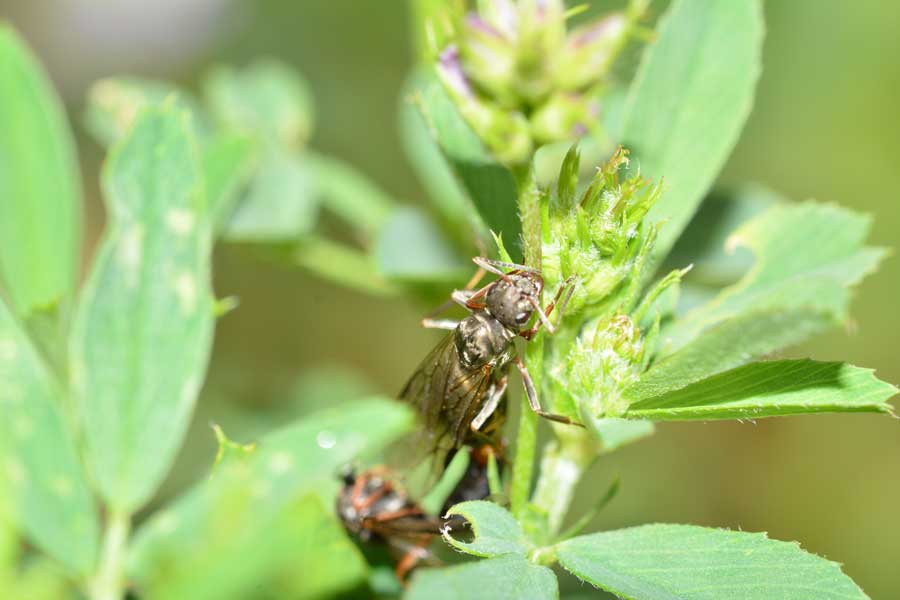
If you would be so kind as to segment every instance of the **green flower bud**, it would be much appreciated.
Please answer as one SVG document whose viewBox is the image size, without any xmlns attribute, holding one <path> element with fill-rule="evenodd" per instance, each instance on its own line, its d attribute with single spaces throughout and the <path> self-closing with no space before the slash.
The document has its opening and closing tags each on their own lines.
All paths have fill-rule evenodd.
<svg viewBox="0 0 900 600">
<path fill-rule="evenodd" d="M 651 186 L 638 175 L 620 176 L 620 170 L 628 165 L 627 151 L 620 148 L 598 172 L 584 193 L 576 197 L 574 179 L 578 164 L 577 151 L 573 148 L 564 160 L 556 195 L 547 199 L 546 223 L 543 241 L 543 264 L 551 267 L 544 275 L 551 288 L 571 275 L 576 275 L 580 283 L 571 300 L 568 312 L 573 313 L 593 307 L 609 306 L 618 307 L 627 312 L 634 301 L 635 291 L 621 284 L 626 281 L 641 281 L 641 276 L 633 271 L 640 268 L 655 238 L 653 228 L 644 229 L 643 218 L 660 195 L 660 185 Z"/>
<path fill-rule="evenodd" d="M 565 359 L 552 372 L 553 378 L 562 383 L 578 404 L 594 418 L 621 417 L 629 406 L 623 395 L 624 390 L 639 380 L 644 350 L 640 331 L 627 315 L 615 314 L 588 325 L 573 343 Z"/>
</svg>

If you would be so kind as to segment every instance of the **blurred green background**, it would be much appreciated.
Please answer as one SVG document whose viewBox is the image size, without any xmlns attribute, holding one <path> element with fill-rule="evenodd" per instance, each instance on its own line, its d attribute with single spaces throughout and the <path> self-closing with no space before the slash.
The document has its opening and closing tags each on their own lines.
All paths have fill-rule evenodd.
<svg viewBox="0 0 900 600">
<path fill-rule="evenodd" d="M 42 1 L 0 0 L 0 16 L 11 21 L 44 61 L 66 101 L 79 136 L 88 207 L 88 240 L 93 245 L 104 221 L 96 184 L 102 152 L 86 137 L 79 121 L 87 86 L 98 77 L 127 73 L 174 79 L 191 87 L 212 62 L 241 62 L 271 54 L 296 66 L 310 81 L 318 108 L 313 147 L 352 162 L 396 197 L 422 203 L 425 196 L 401 151 L 396 116 L 402 83 L 413 62 L 407 4 L 398 0 L 261 1 L 213 0 L 90 0 Z M 574 510 L 580 512 L 620 474 L 622 493 L 593 525 L 598 529 L 666 520 L 768 532 L 776 539 L 799 540 L 806 549 L 837 561 L 874 598 L 900 598 L 900 526 L 895 517 L 900 504 L 900 430 L 895 420 L 865 414 L 764 420 L 757 423 L 667 424 L 654 437 L 604 458 L 586 478 Z M 874 214 L 873 244 L 900 247 L 900 4 L 869 0 L 854 2 L 796 0 L 766 3 L 768 34 L 756 106 L 720 183 L 763 182 L 793 199 L 816 198 Z M 240 308 L 219 322 L 212 368 L 189 440 L 156 506 L 204 473 L 215 450 L 209 421 L 221 422 L 234 438 L 250 439 L 264 429 L 367 388 L 395 393 L 436 338 L 417 326 L 424 307 L 407 302 L 372 299 L 331 285 L 296 270 L 271 265 L 231 246 L 218 251 L 215 268 L 217 294 L 239 296 Z M 900 341 L 900 262 L 894 257 L 860 287 L 855 303 L 853 331 L 828 334 L 791 353 L 874 367 L 883 380 L 900 383 L 895 343 Z"/>
</svg>

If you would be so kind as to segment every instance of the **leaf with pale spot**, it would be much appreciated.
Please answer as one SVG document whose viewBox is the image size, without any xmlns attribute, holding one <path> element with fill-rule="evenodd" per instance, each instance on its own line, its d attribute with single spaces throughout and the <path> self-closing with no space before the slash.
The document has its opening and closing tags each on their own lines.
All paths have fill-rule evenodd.
<svg viewBox="0 0 900 600">
<path fill-rule="evenodd" d="M 201 172 L 187 114 L 170 104 L 145 109 L 128 135 L 112 150 L 104 171 L 103 186 L 109 218 L 107 230 L 80 298 L 70 343 L 70 372 L 85 443 L 85 457 L 102 498 L 116 510 L 133 512 L 150 498 L 166 474 L 181 443 L 205 375 L 214 322 L 210 277 L 211 222 L 207 218 Z"/>
<path fill-rule="evenodd" d="M 5 482 L 4 499 L 11 499 L 12 518 L 17 527 L 28 540 L 76 574 L 85 575 L 92 570 L 98 546 L 97 509 L 87 484 L 74 442 L 60 409 L 66 401 L 62 389 L 4 302 L 0 300 L 0 432 L 0 476 Z"/>
</svg>

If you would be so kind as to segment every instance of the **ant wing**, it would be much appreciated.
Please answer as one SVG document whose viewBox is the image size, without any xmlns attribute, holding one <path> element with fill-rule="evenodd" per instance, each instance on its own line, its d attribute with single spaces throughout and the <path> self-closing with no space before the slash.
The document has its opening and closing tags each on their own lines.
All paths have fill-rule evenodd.
<svg viewBox="0 0 900 600">
<path fill-rule="evenodd" d="M 485 399 L 492 380 L 492 369 L 483 367 L 468 369 L 463 367 L 454 342 L 454 336 L 451 332 L 428 354 L 413 374 L 400 394 L 400 399 L 413 407 L 418 420 L 418 431 L 395 445 L 390 454 L 395 457 L 394 467 L 408 472 L 424 462 L 429 462 L 427 481 L 422 483 L 426 491 L 437 481 L 444 470 L 449 453 L 463 446 L 470 434 L 470 425 Z"/>
</svg>

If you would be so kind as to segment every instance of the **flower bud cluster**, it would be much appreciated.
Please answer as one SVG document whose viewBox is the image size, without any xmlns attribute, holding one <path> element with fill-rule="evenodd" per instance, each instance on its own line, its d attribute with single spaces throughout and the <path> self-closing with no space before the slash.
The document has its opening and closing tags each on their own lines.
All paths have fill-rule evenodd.
<svg viewBox="0 0 900 600">
<path fill-rule="evenodd" d="M 462 11 L 452 19 L 450 42 L 439 51 L 438 71 L 459 109 L 470 125 L 500 161 L 512 164 L 528 161 L 535 148 L 546 143 L 576 138 L 597 127 L 599 116 L 599 100 L 613 63 L 634 31 L 646 3 L 641 0 L 634 0 L 627 11 L 614 13 L 568 32 L 566 22 L 570 16 L 562 0 L 482 0 L 475 11 Z"/>
<path fill-rule="evenodd" d="M 566 311 L 572 315 L 588 308 L 593 313 L 629 310 L 635 299 L 641 279 L 641 270 L 655 240 L 656 229 L 643 223 L 644 217 L 660 196 L 661 184 L 651 185 L 638 174 L 621 177 L 621 171 L 628 165 L 628 152 L 619 147 L 608 162 L 600 168 L 584 193 L 576 194 L 579 163 L 578 151 L 573 147 L 563 162 L 556 191 L 545 192 L 545 216 L 543 227 L 542 270 L 550 288 L 574 274 L 580 283 Z"/>
</svg>

